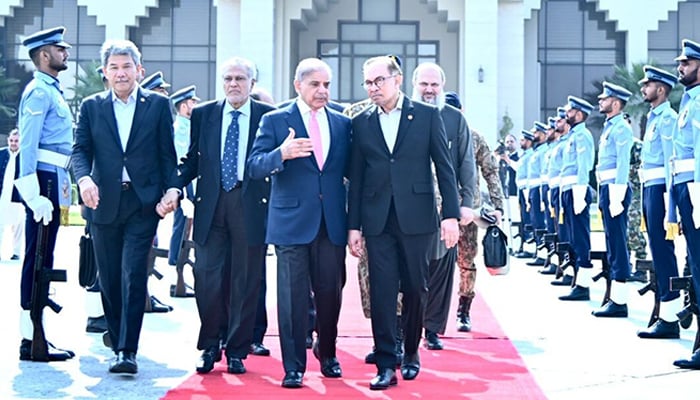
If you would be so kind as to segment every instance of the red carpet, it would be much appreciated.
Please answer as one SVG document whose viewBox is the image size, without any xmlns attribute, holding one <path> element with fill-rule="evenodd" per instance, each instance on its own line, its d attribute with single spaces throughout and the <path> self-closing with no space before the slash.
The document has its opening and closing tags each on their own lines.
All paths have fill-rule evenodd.
<svg viewBox="0 0 700 400">
<path fill-rule="evenodd" d="M 399 377 L 398 385 L 386 391 L 370 391 L 367 384 L 377 371 L 373 365 L 364 364 L 364 356 L 372 347 L 371 331 L 369 321 L 363 317 L 360 305 L 354 259 L 348 257 L 348 282 L 344 291 L 344 303 L 340 321 L 337 355 L 343 369 L 343 379 L 329 379 L 321 375 L 318 362 L 309 351 L 303 389 L 282 389 L 280 385 L 284 373 L 281 363 L 274 308 L 268 310 L 270 325 L 265 343 L 272 353 L 270 357 L 251 356 L 244 362 L 248 372 L 243 375 L 227 375 L 225 360 L 217 365 L 214 371 L 206 375 L 194 374 L 179 386 L 169 391 L 164 398 L 168 400 L 183 399 L 205 400 L 226 398 L 259 399 L 319 398 L 329 396 L 340 399 L 376 398 L 391 399 L 421 398 L 464 399 L 546 399 L 512 344 L 505 335 L 487 305 L 477 295 L 471 313 L 476 329 L 470 333 L 457 333 L 451 317 L 443 342 L 446 348 L 442 351 L 431 351 L 421 348 L 421 372 L 415 381 L 404 381 Z M 268 282 L 268 290 L 275 290 L 275 282 Z"/>
</svg>

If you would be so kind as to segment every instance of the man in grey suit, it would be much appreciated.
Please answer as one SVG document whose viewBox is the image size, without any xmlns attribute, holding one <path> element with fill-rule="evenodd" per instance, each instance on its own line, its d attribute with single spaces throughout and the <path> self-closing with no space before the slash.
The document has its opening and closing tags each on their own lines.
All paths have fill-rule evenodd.
<svg viewBox="0 0 700 400">
<path fill-rule="evenodd" d="M 349 171 L 350 182 L 348 202 L 348 245 L 353 255 L 358 256 L 362 251 L 363 236 L 366 241 L 369 265 L 371 317 L 376 355 L 377 375 L 370 383 L 370 390 L 384 390 L 397 383 L 395 364 L 396 308 L 400 281 L 403 294 L 403 319 L 405 338 L 405 356 L 400 370 L 405 381 L 415 379 L 421 369 L 418 351 L 427 296 L 427 277 L 432 239 L 439 226 L 447 248 L 454 247 L 459 237 L 458 222 L 460 211 L 455 175 L 450 158 L 445 129 L 437 107 L 409 100 L 400 90 L 403 77 L 401 69 L 392 58 L 382 56 L 368 59 L 363 66 L 364 84 L 374 104 L 352 118 L 353 138 Z M 442 222 L 437 212 L 431 168 L 431 160 L 435 167 L 442 198 Z"/>
<path fill-rule="evenodd" d="M 413 73 L 413 100 L 419 100 L 438 107 L 443 120 L 452 164 L 456 174 L 460 197 L 460 206 L 466 216 L 471 209 L 477 185 L 476 180 L 476 167 L 471 135 L 465 119 L 460 111 L 445 103 L 445 95 L 444 91 L 445 75 L 441 67 L 434 63 L 426 62 L 418 65 Z M 424 320 L 426 347 L 431 350 L 442 350 L 443 346 L 437 334 L 444 334 L 446 327 L 451 299 L 455 264 L 457 257 L 457 246 L 447 249 L 436 234 L 434 247 L 429 267 L 428 284 L 428 295 Z M 466 219 L 462 219 L 460 223 L 467 223 Z"/>
</svg>

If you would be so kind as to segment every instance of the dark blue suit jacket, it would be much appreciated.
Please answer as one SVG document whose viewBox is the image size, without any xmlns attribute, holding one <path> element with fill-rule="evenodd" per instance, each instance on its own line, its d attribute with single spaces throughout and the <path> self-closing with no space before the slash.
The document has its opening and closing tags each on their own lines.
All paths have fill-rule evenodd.
<svg viewBox="0 0 700 400">
<path fill-rule="evenodd" d="M 349 157 L 351 134 L 351 123 L 349 118 L 326 107 L 331 139 L 329 151 L 321 172 L 313 156 L 282 161 L 280 146 L 289 134 L 289 127 L 294 129 L 297 137 L 308 137 L 301 115 L 295 102 L 286 107 L 264 115 L 247 164 L 247 170 L 252 178 L 257 179 L 272 175 L 272 184 L 268 214 L 267 243 L 279 245 L 306 245 L 315 239 L 319 231 L 322 215 L 325 221 L 329 238 L 335 245 L 344 246 L 347 241 L 346 189 L 343 182 Z"/>
<path fill-rule="evenodd" d="M 10 152 L 8 147 L 0 148 L 0 193 L 3 188 L 3 180 L 9 161 L 10 156 Z M 13 188 L 11 197 L 11 201 L 16 202 L 20 202 L 21 200 L 17 191 L 16 188 Z M 14 179 L 16 179 L 18 175 L 19 169 L 19 153 L 15 160 L 15 170 Z"/>
</svg>

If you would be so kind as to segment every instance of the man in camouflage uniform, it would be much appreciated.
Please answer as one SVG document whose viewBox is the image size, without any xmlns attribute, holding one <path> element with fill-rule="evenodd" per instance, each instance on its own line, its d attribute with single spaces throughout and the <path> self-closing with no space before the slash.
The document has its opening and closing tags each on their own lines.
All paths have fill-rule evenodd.
<svg viewBox="0 0 700 400">
<path fill-rule="evenodd" d="M 628 247 L 630 254 L 634 254 L 636 259 L 646 259 L 647 255 L 646 249 L 647 245 L 646 237 L 642 231 L 641 186 L 638 171 L 641 165 L 641 156 L 642 142 L 635 137 L 631 152 L 629 181 L 632 192 L 632 197 L 628 213 L 629 218 L 628 231 Z M 627 281 L 632 281 L 645 282 L 645 271 L 635 271 Z"/>
</svg>

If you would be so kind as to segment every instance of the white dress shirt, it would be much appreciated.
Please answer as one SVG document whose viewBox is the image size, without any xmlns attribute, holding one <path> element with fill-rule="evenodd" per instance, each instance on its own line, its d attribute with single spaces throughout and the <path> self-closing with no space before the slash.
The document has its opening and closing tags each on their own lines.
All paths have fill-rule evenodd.
<svg viewBox="0 0 700 400">
<path fill-rule="evenodd" d="M 247 151 L 251 113 L 251 103 L 249 97 L 244 104 L 236 110 L 242 113 L 238 116 L 239 136 L 237 164 L 237 173 L 239 181 L 243 181 L 245 174 L 245 167 L 247 155 Z M 224 150 L 227 132 L 232 119 L 231 113 L 234 109 L 227 100 L 224 103 L 221 130 L 221 144 L 220 159 L 223 160 Z"/>
<path fill-rule="evenodd" d="M 317 110 L 316 117 L 319 127 L 323 152 L 323 157 L 324 163 L 327 158 L 330 146 L 330 131 L 328 119 L 325 108 L 325 107 Z M 308 135 L 309 129 L 309 122 L 311 115 L 311 109 L 304 101 L 299 98 L 297 98 L 296 102 L 300 112 L 306 130 Z"/>
<path fill-rule="evenodd" d="M 388 148 L 393 153 L 394 146 L 397 138 L 401 115 L 401 113 L 404 95 L 400 91 L 396 107 L 387 113 L 380 106 L 377 109 L 379 120 L 382 132 Z"/>
</svg>

